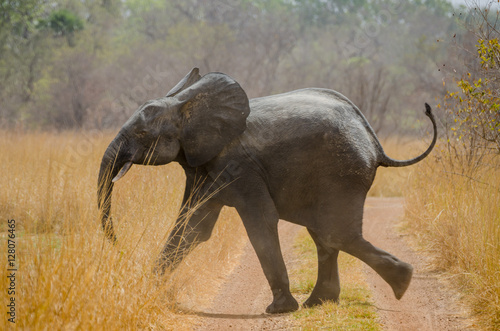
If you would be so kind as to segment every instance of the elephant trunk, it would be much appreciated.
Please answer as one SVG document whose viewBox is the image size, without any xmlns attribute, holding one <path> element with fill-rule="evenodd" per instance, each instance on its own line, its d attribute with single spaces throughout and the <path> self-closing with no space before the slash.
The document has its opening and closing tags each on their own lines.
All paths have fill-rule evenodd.
<svg viewBox="0 0 500 331">
<path fill-rule="evenodd" d="M 127 159 L 126 155 L 125 140 L 119 134 L 109 145 L 104 154 L 101 162 L 98 180 L 97 194 L 99 215 L 104 232 L 106 236 L 112 243 L 116 243 L 116 236 L 114 230 L 112 221 L 110 217 L 112 191 L 114 186 L 113 179 L 119 174 L 121 169 L 129 168 L 131 164 L 130 160 Z"/>
</svg>

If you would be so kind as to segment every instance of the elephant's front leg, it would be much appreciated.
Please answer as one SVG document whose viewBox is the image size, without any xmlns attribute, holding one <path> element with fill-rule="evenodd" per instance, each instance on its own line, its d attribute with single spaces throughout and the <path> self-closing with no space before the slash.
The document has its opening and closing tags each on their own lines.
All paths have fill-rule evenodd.
<svg viewBox="0 0 500 331">
<path fill-rule="evenodd" d="M 288 276 L 280 248 L 277 225 L 278 223 L 278 215 L 273 205 L 266 208 L 260 200 L 258 204 L 252 204 L 247 202 L 246 206 L 237 209 L 242 219 L 251 243 L 257 255 L 265 275 L 271 288 L 273 296 L 273 301 L 266 309 L 266 313 L 283 313 L 297 310 L 299 306 L 297 302 L 290 293 Z"/>
<path fill-rule="evenodd" d="M 180 214 L 158 259 L 154 271 L 157 274 L 163 275 L 167 269 L 171 270 L 175 269 L 191 250 L 195 248 L 198 244 L 209 239 L 222 207 L 219 203 L 209 200 L 195 210 L 191 210 L 189 206 L 185 205 L 181 210 Z"/>
</svg>

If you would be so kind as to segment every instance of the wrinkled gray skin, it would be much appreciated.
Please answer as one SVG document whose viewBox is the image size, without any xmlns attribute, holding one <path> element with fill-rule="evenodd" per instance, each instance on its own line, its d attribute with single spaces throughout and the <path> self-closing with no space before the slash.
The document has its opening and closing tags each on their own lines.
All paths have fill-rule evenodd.
<svg viewBox="0 0 500 331">
<path fill-rule="evenodd" d="M 306 227 L 314 240 L 318 253 L 318 278 L 314 289 L 304 306 L 318 305 L 327 300 L 338 301 L 340 291 L 337 258 L 340 249 L 362 260 L 377 272 L 392 288 L 397 299 L 401 298 L 409 285 L 412 275 L 412 266 L 367 242 L 362 236 L 363 205 L 378 166 L 408 166 L 421 160 L 429 154 L 436 142 L 436 125 L 430 107 L 426 104 L 426 115 L 431 119 L 434 130 L 434 138 L 427 151 L 418 157 L 405 161 L 393 160 L 386 155 L 373 131 L 357 107 L 341 94 L 331 90 L 311 88 L 250 100 L 237 82 L 222 73 L 210 73 L 201 78 L 196 67 L 164 97 L 148 102 L 141 106 L 125 124 L 107 149 L 102 159 L 98 183 L 98 201 L 103 228 L 107 237 L 115 243 L 116 237 L 109 217 L 113 183 L 124 175 L 132 164 L 164 165 L 170 162 L 178 162 L 184 169 L 187 177 L 182 214 L 190 208 L 189 197 L 194 194 L 192 201 L 212 193 L 212 197 L 202 205 L 185 224 L 179 219 L 158 259 L 156 271 L 161 274 L 177 265 L 191 248 L 208 239 L 223 205 L 235 207 L 241 217 L 250 240 L 256 252 L 273 294 L 273 301 L 267 308 L 267 313 L 282 313 L 298 309 L 297 302 L 290 293 L 288 276 L 281 253 L 277 229 L 278 220 L 283 219 Z M 193 190 L 200 179 L 206 180 L 200 190 Z"/>
</svg>

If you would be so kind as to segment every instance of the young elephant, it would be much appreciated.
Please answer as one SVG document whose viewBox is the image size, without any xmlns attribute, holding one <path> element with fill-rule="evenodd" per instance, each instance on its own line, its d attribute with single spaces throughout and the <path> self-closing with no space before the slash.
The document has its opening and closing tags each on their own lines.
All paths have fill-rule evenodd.
<svg viewBox="0 0 500 331">
<path fill-rule="evenodd" d="M 178 162 L 186 172 L 186 184 L 182 215 L 189 210 L 188 200 L 193 194 L 195 199 L 210 196 L 192 215 L 186 224 L 182 218 L 178 220 L 158 260 L 157 271 L 162 274 L 168 268 L 174 268 L 192 247 L 209 238 L 222 206 L 234 206 L 241 217 L 250 240 L 256 252 L 273 294 L 273 301 L 267 308 L 267 313 L 283 313 L 298 309 L 297 302 L 290 293 L 288 276 L 280 249 L 277 227 L 280 218 L 306 227 L 314 240 L 318 253 L 318 278 L 314 290 L 303 306 L 319 305 L 326 300 L 338 300 L 340 291 L 337 258 L 340 249 L 362 260 L 377 272 L 392 288 L 397 299 L 402 297 L 409 285 L 412 275 L 412 266 L 367 242 L 362 235 L 363 206 L 378 166 L 397 167 L 412 165 L 425 158 L 436 144 L 437 132 L 435 120 L 427 103 L 425 113 L 432 121 L 434 132 L 433 141 L 424 153 L 413 159 L 400 161 L 389 158 L 366 119 L 355 105 L 340 93 L 330 90 L 313 88 L 249 100 L 240 85 L 223 73 L 210 73 L 201 77 L 196 67 L 174 87 L 165 97 L 150 101 L 141 106 L 124 125 L 107 149 L 102 159 L 98 181 L 98 201 L 103 228 L 107 237 L 114 242 L 116 238 L 110 218 L 111 194 L 114 183 L 128 171 L 132 164 L 163 165 L 173 161 Z M 197 187 L 200 177 L 205 181 L 201 189 Z"/>
</svg>

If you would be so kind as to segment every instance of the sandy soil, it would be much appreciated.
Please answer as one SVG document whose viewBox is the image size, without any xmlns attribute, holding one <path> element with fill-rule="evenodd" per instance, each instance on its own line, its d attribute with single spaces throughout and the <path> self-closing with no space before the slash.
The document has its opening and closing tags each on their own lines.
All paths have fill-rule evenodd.
<svg viewBox="0 0 500 331">
<path fill-rule="evenodd" d="M 203 318 L 203 322 L 197 330 L 283 330 L 290 329 L 292 324 L 288 314 L 276 315 L 265 314 L 265 309 L 272 301 L 272 294 L 257 257 L 252 247 L 248 241 L 238 264 L 221 287 L 211 306 L 206 311 L 195 313 Z M 280 220 L 279 225 L 280 242 L 286 265 L 293 263 L 292 246 L 296 235 L 302 227 Z"/>
<path fill-rule="evenodd" d="M 394 229 L 404 215 L 403 198 L 369 198 L 366 203 L 365 210 L 364 230 L 365 238 L 377 246 L 390 252 L 403 260 L 412 264 L 415 268 L 412 282 L 406 294 L 400 301 L 396 300 L 389 286 L 366 265 L 363 270 L 372 289 L 376 307 L 385 330 L 466 330 L 462 312 L 456 304 L 455 295 L 440 283 L 436 274 L 430 271 L 426 258 L 412 250 L 406 242 L 406 238 Z M 266 306 L 272 302 L 272 295 L 257 258 L 250 244 L 246 244 L 239 263 L 233 270 L 221 287 L 209 308 L 192 313 L 199 316 L 201 321 L 198 330 L 288 330 L 294 328 L 289 315 L 268 315 L 264 313 Z M 295 236 L 301 227 L 280 220 L 280 240 L 285 261 L 289 265 L 293 263 L 292 244 Z"/>
</svg>

